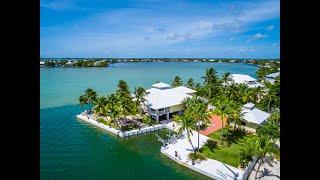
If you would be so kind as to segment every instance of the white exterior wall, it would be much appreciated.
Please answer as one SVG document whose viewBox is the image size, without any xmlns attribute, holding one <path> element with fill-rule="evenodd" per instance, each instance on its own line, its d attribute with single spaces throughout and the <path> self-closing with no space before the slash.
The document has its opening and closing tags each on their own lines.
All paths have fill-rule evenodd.
<svg viewBox="0 0 320 180">
<path fill-rule="evenodd" d="M 170 113 L 176 112 L 179 111 L 186 109 L 185 108 L 183 104 L 179 104 L 181 105 L 177 105 L 170 107 Z"/>
</svg>

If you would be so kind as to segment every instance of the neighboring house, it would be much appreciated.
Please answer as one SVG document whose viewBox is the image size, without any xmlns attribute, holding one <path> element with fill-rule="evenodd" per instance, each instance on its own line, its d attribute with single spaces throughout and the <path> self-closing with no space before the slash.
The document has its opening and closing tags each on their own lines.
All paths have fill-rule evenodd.
<svg viewBox="0 0 320 180">
<path fill-rule="evenodd" d="M 144 108 L 148 113 L 153 118 L 158 122 L 160 120 L 168 120 L 172 118 L 174 114 L 182 114 L 185 107 L 182 103 L 184 99 L 189 98 L 193 97 L 192 96 L 196 91 L 190 89 L 183 86 L 172 88 L 171 85 L 165 83 L 159 82 L 160 83 L 153 84 L 151 89 L 146 90 L 145 100 L 145 106 Z"/>
<path fill-rule="evenodd" d="M 40 61 L 40 67 L 43 67 L 45 65 L 45 61 Z"/>
<path fill-rule="evenodd" d="M 76 63 L 75 62 L 68 60 L 65 65 L 66 66 L 72 66 Z"/>
<path fill-rule="evenodd" d="M 266 79 L 264 79 L 268 82 L 272 83 L 273 84 L 274 83 L 276 78 L 279 76 L 280 76 L 280 72 L 275 72 L 277 73 L 274 73 L 266 75 Z"/>
<path fill-rule="evenodd" d="M 258 83 L 256 79 L 248 75 L 240 74 L 234 74 L 230 75 L 230 77 L 233 81 L 234 83 L 239 84 L 243 83 L 244 84 L 248 85 L 248 87 L 252 88 L 259 87 L 257 86 L 263 87 L 263 85 L 259 83 Z"/>
<path fill-rule="evenodd" d="M 244 105 L 242 109 L 243 118 L 245 121 L 246 126 L 250 128 L 257 129 L 255 128 L 265 123 L 268 118 L 269 118 L 270 114 L 266 112 L 260 110 L 254 107 L 256 106 L 252 103 L 248 103 Z"/>
</svg>

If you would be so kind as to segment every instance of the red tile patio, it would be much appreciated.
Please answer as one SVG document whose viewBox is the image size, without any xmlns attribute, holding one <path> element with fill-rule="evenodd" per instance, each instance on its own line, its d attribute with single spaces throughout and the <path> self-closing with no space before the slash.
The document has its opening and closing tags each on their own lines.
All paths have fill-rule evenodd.
<svg viewBox="0 0 320 180">
<path fill-rule="evenodd" d="M 206 135 L 206 136 L 216 131 L 217 131 L 222 128 L 222 124 L 220 116 L 214 115 L 212 115 L 210 121 L 211 121 L 211 125 L 207 128 L 204 130 L 200 131 L 200 134 Z M 226 125 L 226 118 L 224 121 L 224 128 Z"/>
</svg>

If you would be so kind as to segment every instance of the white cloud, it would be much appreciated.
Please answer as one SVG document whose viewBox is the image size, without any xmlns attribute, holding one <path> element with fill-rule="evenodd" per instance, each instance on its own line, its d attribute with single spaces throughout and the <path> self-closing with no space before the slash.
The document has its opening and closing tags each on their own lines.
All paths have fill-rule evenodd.
<svg viewBox="0 0 320 180">
<path fill-rule="evenodd" d="M 178 44 L 186 40 L 195 40 L 207 39 L 216 36 L 234 37 L 237 32 L 251 28 L 253 24 L 279 16 L 279 12 L 278 1 L 266 2 L 260 3 L 244 3 L 240 8 L 235 10 L 238 13 L 231 13 L 215 7 L 211 7 L 213 11 L 204 11 L 204 9 L 208 9 L 207 5 L 202 7 L 185 9 L 190 11 L 199 10 L 199 12 L 184 14 L 184 11 L 173 9 L 165 9 L 163 13 L 155 13 L 154 9 L 159 10 L 156 6 L 152 9 L 124 8 L 111 10 L 100 14 L 96 14 L 86 19 L 79 21 L 74 21 L 67 24 L 41 28 L 41 46 L 56 46 L 58 50 L 62 46 L 67 51 L 84 51 L 105 52 L 105 48 L 113 52 L 125 52 L 131 50 L 133 46 L 139 51 L 147 48 L 163 48 L 167 49 L 172 45 Z M 41 6 L 45 7 L 58 9 L 70 7 L 67 0 L 61 1 L 41 1 Z M 252 39 L 259 39 L 266 38 L 266 35 L 259 33 Z M 80 28 L 76 29 L 75 24 Z"/>
<path fill-rule="evenodd" d="M 252 52 L 254 51 L 254 48 L 250 47 L 243 47 L 245 48 L 240 48 L 239 50 L 241 53 Z"/>
<path fill-rule="evenodd" d="M 252 41 L 257 40 L 263 39 L 268 37 L 268 35 L 259 33 L 257 33 L 253 35 L 247 40 L 246 39 L 246 43 L 248 43 Z"/>
<path fill-rule="evenodd" d="M 275 42 L 277 43 L 273 43 L 272 46 L 273 47 L 279 47 L 279 43 Z"/>
<path fill-rule="evenodd" d="M 171 33 L 167 35 L 166 39 L 169 40 L 183 40 L 187 39 L 192 35 L 189 33 L 183 34 L 175 33 Z"/>
<path fill-rule="evenodd" d="M 70 1 L 66 1 L 60 0 L 62 1 L 55 0 L 51 1 L 45 0 L 41 0 L 40 2 L 40 6 L 46 8 L 55 10 L 59 10 L 66 9 L 72 6 L 71 2 Z"/>
<path fill-rule="evenodd" d="M 269 25 L 271 26 L 267 26 L 266 29 L 267 30 L 271 31 L 272 30 L 274 29 L 274 25 Z"/>
<path fill-rule="evenodd" d="M 256 33 L 258 34 L 253 35 L 252 39 L 255 40 L 257 40 L 262 39 L 267 37 L 268 36 L 260 33 Z"/>
</svg>

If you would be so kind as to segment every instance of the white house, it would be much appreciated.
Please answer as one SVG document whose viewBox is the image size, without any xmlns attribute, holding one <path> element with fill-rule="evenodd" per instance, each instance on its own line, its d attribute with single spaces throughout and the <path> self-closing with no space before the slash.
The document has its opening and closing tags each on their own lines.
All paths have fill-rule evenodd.
<svg viewBox="0 0 320 180">
<path fill-rule="evenodd" d="M 145 105 L 144 109 L 150 114 L 152 118 L 156 119 L 157 123 L 160 120 L 169 120 L 173 115 L 182 113 L 185 107 L 182 103 L 184 99 L 189 98 L 193 97 L 192 96 L 196 91 L 190 89 L 183 86 L 172 88 L 171 85 L 164 83 L 160 82 L 155 84 L 154 85 L 153 83 L 152 88 L 146 90 L 145 100 Z"/>
<path fill-rule="evenodd" d="M 43 66 L 45 63 L 45 61 L 40 61 L 40 66 Z"/>
<path fill-rule="evenodd" d="M 76 63 L 74 61 L 68 60 L 65 65 L 68 66 L 72 66 Z"/>
<path fill-rule="evenodd" d="M 276 78 L 279 76 L 280 76 L 280 72 L 275 72 L 277 73 L 274 73 L 266 75 L 266 81 L 272 83 L 274 83 Z"/>
<path fill-rule="evenodd" d="M 243 117 L 245 121 L 247 127 L 254 128 L 254 129 L 260 125 L 264 124 L 269 117 L 270 115 L 269 113 L 262 111 L 254 107 L 256 106 L 252 103 L 248 103 L 243 106 L 242 111 Z"/>
<path fill-rule="evenodd" d="M 258 83 L 256 79 L 248 75 L 240 74 L 233 74 L 229 76 L 231 77 L 230 78 L 234 81 L 233 82 L 237 84 L 241 84 L 242 83 L 247 85 L 251 88 L 259 87 L 257 86 L 263 87 L 263 85 L 259 83 Z"/>
</svg>

